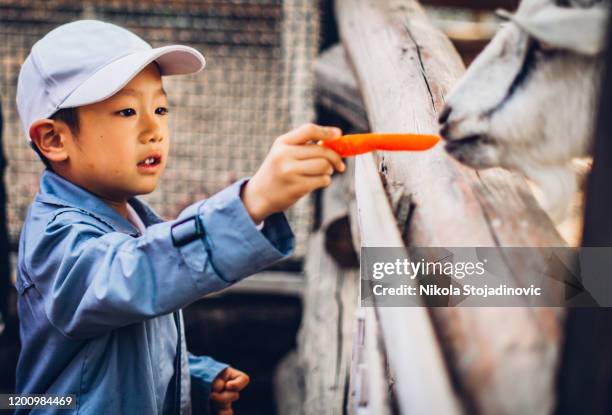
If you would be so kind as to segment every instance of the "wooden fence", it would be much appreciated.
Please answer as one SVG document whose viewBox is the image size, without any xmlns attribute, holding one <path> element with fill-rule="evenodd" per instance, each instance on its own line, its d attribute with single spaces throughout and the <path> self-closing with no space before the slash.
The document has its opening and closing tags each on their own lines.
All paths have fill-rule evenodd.
<svg viewBox="0 0 612 415">
<path fill-rule="evenodd" d="M 323 223 L 309 248 L 306 272 L 304 299 L 304 320 L 293 370 L 299 370 L 304 381 L 299 390 L 304 414 L 544 414 L 553 412 L 556 403 L 555 384 L 564 312 L 557 308 L 436 308 L 418 307 L 359 307 L 355 288 L 358 284 L 357 271 L 345 260 L 346 252 L 325 241 L 331 225 L 346 220 L 344 238 L 353 241 L 356 253 L 363 247 L 565 246 L 547 215 L 539 208 L 523 178 L 498 168 L 477 172 L 452 160 L 440 145 L 430 152 L 417 154 L 380 152 L 357 157 L 351 165 L 351 177 L 338 179 L 323 194 Z M 316 68 L 318 106 L 342 119 L 355 130 L 437 133 L 437 114 L 441 111 L 446 93 L 466 69 L 450 41 L 429 22 L 420 5 L 413 0 L 336 0 L 335 9 L 341 43 L 322 54 Z M 520 275 L 545 260 L 531 256 L 529 261 L 519 257 L 506 258 L 504 271 L 520 280 Z M 294 405 L 293 409 L 280 403 L 280 413 L 300 413 Z M 278 392 L 288 396 L 287 388 Z"/>
</svg>

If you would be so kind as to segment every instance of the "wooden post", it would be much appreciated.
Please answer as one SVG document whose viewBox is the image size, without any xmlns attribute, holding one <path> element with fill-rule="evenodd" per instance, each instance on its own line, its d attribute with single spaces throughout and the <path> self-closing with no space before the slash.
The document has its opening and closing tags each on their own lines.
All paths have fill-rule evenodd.
<svg viewBox="0 0 612 415">
<path fill-rule="evenodd" d="M 393 371 L 396 384 L 394 397 L 402 413 L 411 414 L 431 413 L 436 414 L 460 414 L 459 406 L 454 395 L 442 355 L 426 309 L 420 307 L 406 308 L 392 307 L 376 309 L 385 346 L 386 358 Z M 355 178 L 355 189 L 357 205 L 357 220 L 359 225 L 361 246 L 402 247 L 403 243 L 396 221 L 392 213 L 372 155 L 367 154 L 356 159 Z M 379 388 L 372 388 L 371 396 L 374 402 L 384 401 L 384 397 L 378 396 Z"/>
<path fill-rule="evenodd" d="M 347 163 L 349 172 L 336 176 L 330 186 L 323 190 L 322 217 L 321 227 L 310 236 L 305 262 L 304 273 L 303 315 L 298 337 L 298 346 L 294 360 L 288 359 L 278 375 L 276 385 L 279 413 L 296 414 L 343 414 L 349 398 L 349 375 L 355 328 L 355 312 L 358 301 L 358 268 L 357 256 L 352 250 L 351 237 L 347 230 L 343 237 L 349 241 L 343 245 L 326 243 L 329 228 L 344 227 L 348 217 L 350 202 L 354 199 L 350 187 L 352 167 Z M 291 378 L 301 377 L 301 381 L 290 385 Z M 302 397 L 296 401 L 295 396 Z"/>
<path fill-rule="evenodd" d="M 449 382 L 442 355 L 426 312 L 422 309 L 400 310 L 379 310 L 384 316 L 380 321 L 374 308 L 359 308 L 356 325 L 351 364 L 351 375 L 347 410 L 352 414 L 382 415 L 391 413 L 396 399 L 408 400 L 415 413 L 432 412 L 450 414 L 459 412 Z M 324 220 L 322 226 L 329 228 L 326 224 L 350 208 L 351 235 L 356 250 L 360 250 L 361 244 L 371 246 L 380 242 L 382 235 L 385 243 L 395 240 L 399 247 L 403 244 L 394 216 L 388 209 L 387 196 L 377 175 L 373 159 L 368 157 L 356 161 L 365 165 L 358 168 L 359 178 L 354 178 L 353 159 L 347 159 L 348 170 L 341 179 L 345 180 L 350 177 L 351 194 L 357 199 L 342 205 L 340 197 L 328 197 L 341 188 L 335 181 L 330 189 L 325 189 L 323 201 Z M 352 127 L 358 130 L 368 130 L 367 115 L 352 70 L 345 59 L 344 48 L 339 44 L 320 55 L 315 66 L 316 76 L 317 103 L 326 109 L 349 121 Z M 389 363 L 386 352 L 380 347 L 384 343 L 381 322 L 390 322 L 394 320 L 410 324 L 419 341 L 415 342 L 402 330 L 396 331 L 388 327 L 386 343 L 395 345 L 398 357 L 404 351 L 406 356 Z M 398 375 L 414 391 L 414 395 L 404 394 L 400 397 L 395 396 L 393 383 Z M 422 394 L 418 382 L 426 382 L 430 384 L 427 394 Z M 388 373 L 387 363 L 393 367 L 393 374 Z M 363 185 L 354 190 L 355 180 Z M 360 224 L 360 218 L 374 219 Z M 305 377 L 318 377 L 307 373 Z"/>
</svg>

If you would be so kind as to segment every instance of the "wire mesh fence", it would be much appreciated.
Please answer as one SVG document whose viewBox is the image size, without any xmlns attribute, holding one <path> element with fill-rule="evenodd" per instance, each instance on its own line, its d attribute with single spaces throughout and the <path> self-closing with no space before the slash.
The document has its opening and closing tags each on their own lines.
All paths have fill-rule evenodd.
<svg viewBox="0 0 612 415">
<path fill-rule="evenodd" d="M 318 2 L 305 0 L 272 0 L 124 1 L 0 0 L 0 94 L 5 117 L 4 144 L 8 162 L 7 173 L 9 237 L 15 248 L 26 211 L 36 192 L 43 166 L 29 146 L 19 123 L 15 102 L 16 87 L 19 69 L 34 42 L 58 25 L 80 19 L 100 19 L 128 28 L 156 47 L 174 43 L 186 44 L 200 50 L 207 58 L 207 68 L 199 74 L 164 78 L 164 87 L 168 93 L 170 108 L 171 149 L 166 171 L 157 190 L 144 198 L 165 218 L 172 219 L 184 207 L 219 190 L 238 178 L 254 173 L 277 136 L 302 123 L 313 119 L 312 65 L 318 50 L 319 34 Z M 303 256 L 311 218 L 311 207 L 307 199 L 303 199 L 287 213 L 297 241 L 295 258 Z"/>
</svg>

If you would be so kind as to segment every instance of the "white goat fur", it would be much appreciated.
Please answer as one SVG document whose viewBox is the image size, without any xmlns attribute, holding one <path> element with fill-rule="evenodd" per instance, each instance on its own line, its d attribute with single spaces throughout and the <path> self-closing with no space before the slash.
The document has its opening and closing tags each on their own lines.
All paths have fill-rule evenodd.
<svg viewBox="0 0 612 415">
<path fill-rule="evenodd" d="M 598 97 L 600 72 L 603 64 L 601 54 L 587 55 L 537 42 L 515 23 L 507 23 L 498 32 L 491 42 L 472 64 L 464 76 L 453 89 L 447 98 L 448 115 L 442 126 L 442 134 L 447 141 L 446 150 L 459 161 L 476 168 L 499 166 L 518 171 L 535 181 L 545 194 L 546 203 L 544 207 L 556 219 L 564 218 L 576 188 L 576 177 L 569 164 L 573 158 L 585 156 L 589 152 Z M 523 0 L 518 13 L 528 16 L 554 4 L 552 0 Z M 576 38 L 592 29 L 605 34 L 604 28 L 575 27 Z M 599 12 L 606 14 L 606 8 L 591 4 L 586 6 L 597 7 Z M 520 83 L 515 80 L 521 71 L 525 72 Z M 527 58 L 531 67 L 525 71 L 524 64 Z M 585 7 L 584 1 L 572 7 Z M 528 59 L 530 44 L 533 49 Z M 600 26 L 603 19 L 597 19 Z"/>
</svg>

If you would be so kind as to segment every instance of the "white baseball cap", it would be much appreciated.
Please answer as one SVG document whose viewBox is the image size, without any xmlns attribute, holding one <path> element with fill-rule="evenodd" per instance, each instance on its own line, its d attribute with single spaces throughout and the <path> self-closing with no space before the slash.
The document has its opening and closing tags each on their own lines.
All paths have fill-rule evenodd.
<svg viewBox="0 0 612 415">
<path fill-rule="evenodd" d="M 205 57 L 195 49 L 184 45 L 172 45 L 155 48 L 130 31 L 110 23 L 93 20 L 81 20 L 59 26 L 48 33 L 33 45 L 30 53 L 21 67 L 18 80 L 16 101 L 19 114 L 26 137 L 31 141 L 29 133 L 30 126 L 38 119 L 48 118 L 60 109 L 81 106 L 101 101 L 114 95 L 151 62 L 156 61 L 160 67 L 161 75 L 175 75 L 197 73 L 205 67 Z"/>
</svg>

